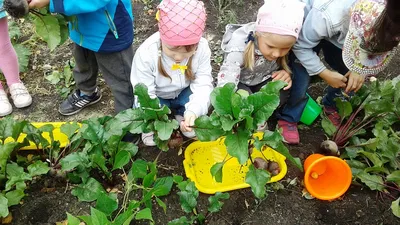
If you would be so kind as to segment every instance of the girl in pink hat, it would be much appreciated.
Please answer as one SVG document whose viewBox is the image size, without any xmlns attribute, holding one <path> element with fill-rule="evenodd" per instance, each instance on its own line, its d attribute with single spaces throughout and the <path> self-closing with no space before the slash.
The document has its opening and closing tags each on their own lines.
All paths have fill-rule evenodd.
<svg viewBox="0 0 400 225">
<path fill-rule="evenodd" d="M 287 96 L 288 90 L 292 85 L 291 72 L 287 63 L 287 56 L 291 48 L 295 44 L 302 26 L 305 4 L 297 0 L 265 0 L 264 5 L 258 10 L 257 21 L 243 25 L 227 25 L 226 32 L 222 41 L 222 48 L 225 53 L 224 61 L 218 74 L 218 82 L 217 86 L 222 86 L 229 82 L 235 83 L 241 94 L 245 91 L 250 93 L 259 91 L 267 82 L 278 80 L 282 80 L 288 84 L 281 93 L 281 105 Z M 291 137 L 290 129 L 285 121 L 281 119 L 282 115 L 277 115 L 280 119 L 278 125 L 283 128 L 283 136 L 287 142 L 294 143 L 299 143 L 299 136 Z M 265 129 L 265 125 L 259 123 L 259 130 Z"/>
<path fill-rule="evenodd" d="M 197 117 L 207 114 L 210 103 L 210 94 L 213 90 L 210 59 L 211 53 L 207 40 L 201 37 L 205 28 L 206 14 L 203 2 L 195 0 L 163 0 L 158 7 L 159 11 L 159 21 L 158 23 L 159 31 L 148 38 L 136 51 L 132 65 L 131 78 L 132 85 L 139 83 L 143 83 L 147 85 L 150 97 L 154 98 L 159 97 L 161 105 L 166 105 L 174 111 L 182 132 L 187 137 L 195 137 L 194 132 L 191 127 Z M 148 146 L 155 146 L 153 138 L 153 133 L 146 133 L 141 135 L 144 144 Z"/>
</svg>

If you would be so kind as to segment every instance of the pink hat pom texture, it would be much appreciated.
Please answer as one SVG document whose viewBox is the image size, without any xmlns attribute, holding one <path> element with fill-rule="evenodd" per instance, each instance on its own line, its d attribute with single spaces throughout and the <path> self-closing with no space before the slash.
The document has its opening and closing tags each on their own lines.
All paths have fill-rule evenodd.
<svg viewBox="0 0 400 225">
<path fill-rule="evenodd" d="M 203 1 L 193 0 L 163 0 L 158 7 L 160 14 L 159 22 L 158 23 L 160 35 L 161 40 L 167 44 L 173 46 L 182 46 L 196 44 L 199 42 L 203 34 L 205 27 L 206 13 Z"/>
<path fill-rule="evenodd" d="M 305 4 L 297 0 L 265 0 L 264 5 L 259 9 L 257 17 L 256 26 L 256 31 L 261 32 L 265 32 L 272 33 L 280 35 L 289 35 L 298 38 L 299 33 L 301 29 L 304 17 L 304 10 Z"/>
</svg>

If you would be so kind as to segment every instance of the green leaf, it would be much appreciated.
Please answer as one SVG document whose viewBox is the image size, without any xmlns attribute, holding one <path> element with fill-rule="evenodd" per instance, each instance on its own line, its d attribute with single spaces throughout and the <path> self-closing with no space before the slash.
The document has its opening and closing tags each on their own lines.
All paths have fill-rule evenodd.
<svg viewBox="0 0 400 225">
<path fill-rule="evenodd" d="M 70 140 L 72 136 L 77 132 L 80 127 L 76 122 L 72 122 L 74 123 L 66 123 L 61 125 L 60 130 L 63 134 L 64 133 Z"/>
<path fill-rule="evenodd" d="M 137 213 L 135 217 L 136 220 L 148 220 L 153 221 L 151 210 L 148 208 L 146 208 L 142 210 Z"/>
<path fill-rule="evenodd" d="M 287 83 L 283 81 L 277 80 L 278 81 L 269 82 L 260 89 L 260 91 L 270 95 L 275 95 L 279 96 L 280 95 L 280 91 L 283 87 L 287 86 Z"/>
<path fill-rule="evenodd" d="M 393 172 L 386 177 L 387 181 L 393 182 L 397 182 L 395 183 L 400 184 L 400 170 L 397 170 Z"/>
<path fill-rule="evenodd" d="M 257 93 L 250 95 L 247 99 L 248 103 L 254 107 L 253 113 L 253 117 L 255 125 L 264 124 L 269 118 L 273 113 L 279 105 L 280 99 L 279 95 L 277 94 L 267 94 L 263 92 L 257 92 Z"/>
<path fill-rule="evenodd" d="M 272 132 L 270 131 L 265 131 L 263 137 L 261 144 L 269 146 L 275 150 L 283 155 L 291 162 L 302 171 L 303 171 L 302 163 L 301 162 L 299 158 L 294 158 L 290 153 L 286 146 L 283 143 L 283 138 L 281 134 L 277 131 Z M 255 146 L 259 149 L 262 149 L 262 146 Z"/>
<path fill-rule="evenodd" d="M 7 180 L 6 184 L 5 191 L 8 191 L 12 189 L 14 185 L 18 184 L 18 183 L 27 181 L 28 180 L 32 180 L 32 178 L 29 174 L 24 172 L 24 168 L 19 166 L 18 164 L 12 162 L 12 163 L 7 164 L 6 169 L 7 167 L 7 171 L 6 172 L 9 179 Z"/>
<path fill-rule="evenodd" d="M 92 207 L 91 208 L 91 216 L 93 225 L 107 225 L 111 224 L 109 220 L 108 220 L 106 215 L 102 212 Z"/>
<path fill-rule="evenodd" d="M 246 175 L 245 182 L 249 184 L 251 187 L 252 191 L 257 198 L 264 198 L 266 194 L 266 190 L 265 186 L 270 179 L 270 174 L 266 171 L 261 169 L 257 169 L 253 166 L 255 165 L 249 165 L 249 170 Z"/>
<path fill-rule="evenodd" d="M 82 215 L 84 216 L 79 216 L 77 217 L 85 222 L 85 225 L 94 225 L 93 221 L 92 216 L 86 215 Z"/>
<path fill-rule="evenodd" d="M 384 187 L 383 185 L 384 183 L 382 177 L 376 175 L 372 175 L 365 172 L 361 172 L 356 175 L 357 179 L 358 178 L 372 190 L 384 191 Z"/>
<path fill-rule="evenodd" d="M 375 153 L 368 152 L 364 151 L 361 151 L 358 153 L 362 154 L 368 158 L 374 165 L 374 166 L 379 167 L 381 167 L 383 164 L 381 160 L 380 160 L 378 155 Z"/>
<path fill-rule="evenodd" d="M 232 131 L 233 126 L 238 122 L 240 121 L 238 120 L 233 120 L 232 116 L 230 115 L 222 115 L 220 118 L 221 122 L 221 126 L 224 131 Z"/>
<path fill-rule="evenodd" d="M 211 168 L 210 170 L 211 174 L 215 179 L 217 182 L 221 183 L 222 181 L 223 175 L 222 171 L 224 163 L 225 162 L 218 162 L 220 163 L 215 163 Z"/>
<path fill-rule="evenodd" d="M 6 170 L 6 166 L 9 158 L 11 154 L 14 150 L 15 146 L 16 146 L 19 144 L 15 142 L 11 142 L 4 144 L 0 144 L 0 180 L 2 176 L 5 176 Z"/>
<path fill-rule="evenodd" d="M 132 158 L 136 155 L 138 151 L 138 148 L 135 144 L 128 142 L 121 141 L 118 146 L 118 150 L 121 151 L 125 151 L 129 152 L 131 158 Z"/>
<path fill-rule="evenodd" d="M 233 134 L 228 134 L 224 142 L 227 148 L 227 150 L 228 154 L 232 156 L 237 158 L 240 164 L 242 164 L 242 165 L 246 163 L 248 159 L 248 141 L 250 137 L 251 133 L 247 131 L 242 130 L 238 130 L 238 132 Z"/>
<path fill-rule="evenodd" d="M 351 115 L 352 111 L 353 111 L 351 103 L 349 101 L 343 100 L 340 98 L 335 98 L 334 100 L 338 109 L 339 115 L 340 115 L 342 119 L 346 118 Z"/>
<path fill-rule="evenodd" d="M 391 208 L 392 212 L 396 217 L 400 218 L 400 198 L 396 199 L 398 200 L 392 202 L 391 204 Z"/>
<path fill-rule="evenodd" d="M 130 153 L 128 151 L 122 150 L 123 151 L 119 151 L 115 157 L 113 168 L 113 170 L 120 169 L 124 166 L 130 161 L 131 157 Z"/>
<path fill-rule="evenodd" d="M 211 102 L 216 112 L 221 115 L 225 115 L 225 114 L 233 116 L 232 105 L 232 97 L 235 93 L 235 89 L 236 87 L 234 83 L 227 83 L 222 87 L 218 87 L 213 90 L 210 96 Z"/>
<path fill-rule="evenodd" d="M 40 161 L 35 161 L 35 162 L 27 167 L 27 168 L 29 172 L 30 176 L 34 177 L 35 176 L 46 174 L 50 169 L 47 163 Z"/>
<path fill-rule="evenodd" d="M 93 119 L 89 120 L 84 121 L 85 124 L 83 124 L 79 131 L 84 139 L 89 140 L 93 143 L 91 144 L 99 144 L 103 142 L 104 141 L 105 142 L 108 140 L 103 140 L 104 130 L 103 126 L 97 121 Z"/>
<path fill-rule="evenodd" d="M 152 99 L 149 95 L 148 93 L 148 89 L 146 85 L 142 83 L 138 83 L 134 88 L 134 93 L 138 98 L 140 105 L 141 108 L 146 108 L 159 109 L 160 107 L 160 103 L 158 98 L 156 98 Z"/>
<path fill-rule="evenodd" d="M 68 40 L 69 35 L 68 22 L 64 15 L 58 14 L 54 16 L 57 18 L 57 19 L 60 26 L 60 40 L 61 38 L 59 45 L 60 43 L 60 45 L 64 43 Z"/>
<path fill-rule="evenodd" d="M 52 52 L 60 43 L 61 39 L 60 26 L 57 18 L 53 16 L 49 15 L 45 15 L 47 16 L 34 17 L 34 22 L 36 29 L 36 33 L 46 42 L 47 42 L 48 46 Z"/>
<path fill-rule="evenodd" d="M 165 203 L 163 201 L 156 197 L 156 200 L 158 204 L 163 210 L 166 215 L 166 213 L 167 207 Z"/>
<path fill-rule="evenodd" d="M 16 44 L 13 46 L 15 50 L 18 57 L 18 61 L 19 67 L 20 72 L 27 72 L 28 67 L 29 63 L 29 59 L 31 54 L 32 54 L 30 50 L 21 44 Z"/>
<path fill-rule="evenodd" d="M 13 129 L 15 122 L 15 120 L 11 117 L 7 117 L 5 118 L 0 120 L 0 139 L 2 139 L 4 144 L 4 140 L 9 137 L 12 137 L 13 133 Z"/>
<path fill-rule="evenodd" d="M 371 150 L 375 151 L 379 143 L 379 139 L 375 138 L 372 138 L 367 141 L 368 142 L 363 143 L 363 147 L 364 146 Z"/>
<path fill-rule="evenodd" d="M 132 169 L 131 169 L 133 177 L 136 178 L 144 178 L 147 174 L 147 162 L 143 160 L 139 159 L 139 160 L 134 161 L 132 165 Z"/>
<path fill-rule="evenodd" d="M 9 213 L 8 206 L 8 202 L 7 198 L 0 193 L 0 217 L 4 217 L 3 218 L 7 217 Z"/>
<path fill-rule="evenodd" d="M 222 126 L 217 126 L 213 125 L 211 118 L 207 116 L 199 116 L 195 121 L 195 126 L 196 128 L 194 129 L 197 137 L 200 141 L 213 141 L 219 138 L 225 134 L 226 132 L 220 127 Z"/>
<path fill-rule="evenodd" d="M 178 175 L 173 175 L 173 179 L 174 183 L 179 183 L 183 181 L 183 177 Z"/>
<path fill-rule="evenodd" d="M 19 27 L 17 23 L 14 21 L 9 21 L 8 25 L 8 29 L 9 37 L 12 41 L 12 39 L 17 39 L 21 36 L 21 32 Z"/>
<path fill-rule="evenodd" d="M 104 193 L 100 193 L 97 199 L 95 208 L 103 212 L 104 213 L 108 216 L 110 216 L 118 207 L 118 203 L 117 194 L 113 193 L 108 194 Z"/>
<path fill-rule="evenodd" d="M 155 196 L 160 197 L 168 195 L 170 193 L 173 183 L 173 178 L 169 176 L 167 177 L 158 178 L 155 182 L 152 191 Z"/>
<path fill-rule="evenodd" d="M 231 103 L 232 105 L 232 109 L 233 117 L 231 118 L 239 119 L 241 111 L 244 109 L 248 109 L 249 105 L 246 105 L 245 101 L 242 100 L 245 99 L 241 97 L 243 96 L 239 96 L 238 92 L 242 90 L 239 89 L 236 93 L 237 94 L 232 95 Z M 247 91 L 243 91 L 246 92 L 248 96 L 248 92 Z"/>
<path fill-rule="evenodd" d="M 178 184 L 178 188 L 182 191 L 178 192 L 178 194 L 180 197 L 180 201 L 182 209 L 187 213 L 192 212 L 192 211 L 197 205 L 197 199 L 199 195 L 199 191 L 196 188 L 194 182 L 190 181 L 186 181 L 188 182 L 180 182 L 182 183 Z"/>
<path fill-rule="evenodd" d="M 122 135 L 125 130 L 129 130 L 129 132 L 133 134 L 137 134 L 142 133 L 144 128 L 145 122 L 143 115 L 143 111 L 138 108 L 134 108 L 136 109 L 129 109 L 122 111 L 115 116 L 112 120 L 107 123 L 106 128 L 109 135 L 115 135 L 122 136 Z"/>
<path fill-rule="evenodd" d="M 80 220 L 76 217 L 67 212 L 67 217 L 68 225 L 80 225 Z"/>
<path fill-rule="evenodd" d="M 167 122 L 156 120 L 154 123 L 155 130 L 157 131 L 158 137 L 162 140 L 169 140 L 173 131 L 179 127 L 179 125 L 177 121 L 176 120 L 172 120 L 168 122 Z"/>
<path fill-rule="evenodd" d="M 26 121 L 20 121 L 22 122 L 15 121 L 15 124 L 14 122 L 13 127 L 12 136 L 14 140 L 18 140 L 18 139 L 23 132 L 23 128 L 29 123 Z"/>
<path fill-rule="evenodd" d="M 346 146 L 345 151 L 349 157 L 351 159 L 352 159 L 356 158 L 361 151 L 363 151 L 363 148 L 361 147 L 347 147 Z"/>
<path fill-rule="evenodd" d="M 134 218 L 135 216 L 132 211 L 139 208 L 140 204 L 140 202 L 133 200 L 132 199 L 129 203 L 128 209 L 124 212 L 121 214 L 114 220 L 113 225 L 129 225 Z"/>
<path fill-rule="evenodd" d="M 161 150 L 166 152 L 167 151 L 169 150 L 168 144 L 168 140 L 162 140 L 159 138 L 157 133 L 155 133 L 154 136 L 154 142 L 155 142 L 157 147 Z"/>
<path fill-rule="evenodd" d="M 74 152 L 61 159 L 60 163 L 63 171 L 69 171 L 75 168 L 80 165 L 90 165 L 89 162 L 88 155 L 83 152 Z"/>
<path fill-rule="evenodd" d="M 208 210 L 209 212 L 214 213 L 218 212 L 221 210 L 224 203 L 220 201 L 221 199 L 225 200 L 229 199 L 230 196 L 229 193 L 225 193 L 217 192 L 214 196 L 210 196 L 208 199 L 210 206 L 209 204 Z"/>
<path fill-rule="evenodd" d="M 192 220 L 188 220 L 186 216 L 183 216 L 177 219 L 171 220 L 173 221 L 168 222 L 168 225 L 189 225 L 193 224 L 193 221 Z"/>
<path fill-rule="evenodd" d="M 321 125 L 325 132 L 328 136 L 332 137 L 334 133 L 335 133 L 337 129 L 335 125 L 333 125 L 333 123 L 325 116 L 323 116 L 321 121 Z"/>
<path fill-rule="evenodd" d="M 71 193 L 75 196 L 78 197 L 79 201 L 83 201 L 90 202 L 95 200 L 98 199 L 98 198 L 100 194 L 105 192 L 105 191 L 102 185 L 98 181 L 93 178 L 89 178 L 87 182 L 83 184 L 81 184 L 73 189 Z"/>
<path fill-rule="evenodd" d="M 94 168 L 98 167 L 99 168 L 103 171 L 108 175 L 112 175 L 111 174 L 108 170 L 109 170 L 106 165 L 106 158 L 101 154 L 91 154 L 90 157 L 90 159 L 92 163 L 92 167 Z"/>
<path fill-rule="evenodd" d="M 23 190 L 12 190 L 14 191 L 7 192 L 5 195 L 5 196 L 8 200 L 8 206 L 18 205 L 19 204 L 21 200 L 25 195 Z"/>
<path fill-rule="evenodd" d="M 143 185 L 145 188 L 149 188 L 154 182 L 156 178 L 157 172 L 158 171 L 152 171 L 143 178 Z"/>
<path fill-rule="evenodd" d="M 381 100 L 372 101 L 365 105 L 364 110 L 365 114 L 364 118 L 371 118 L 382 113 L 386 113 L 393 112 L 394 110 L 394 106 L 392 100 L 393 99 L 379 99 Z"/>
</svg>

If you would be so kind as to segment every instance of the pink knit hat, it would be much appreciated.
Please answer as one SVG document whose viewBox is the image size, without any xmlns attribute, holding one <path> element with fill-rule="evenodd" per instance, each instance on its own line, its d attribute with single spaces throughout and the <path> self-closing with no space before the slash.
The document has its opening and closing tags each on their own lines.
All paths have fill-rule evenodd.
<svg viewBox="0 0 400 225">
<path fill-rule="evenodd" d="M 282 35 L 289 35 L 293 36 L 297 39 L 302 26 L 304 15 L 304 10 L 305 4 L 297 0 L 265 0 L 264 5 L 259 9 L 257 17 L 256 25 L 255 29 L 259 32 L 267 32 Z"/>
<path fill-rule="evenodd" d="M 167 44 L 173 46 L 182 46 L 196 44 L 199 42 L 203 34 L 204 28 L 205 30 L 206 13 L 203 2 L 196 0 L 163 0 L 158 7 L 160 14 L 159 22 L 158 23 L 160 35 L 161 40 Z"/>
</svg>

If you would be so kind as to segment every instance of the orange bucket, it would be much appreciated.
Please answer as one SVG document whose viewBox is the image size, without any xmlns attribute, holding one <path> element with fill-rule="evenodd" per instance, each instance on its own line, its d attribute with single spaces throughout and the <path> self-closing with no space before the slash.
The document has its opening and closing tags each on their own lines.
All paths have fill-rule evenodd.
<svg viewBox="0 0 400 225">
<path fill-rule="evenodd" d="M 307 190 L 311 195 L 318 199 L 323 200 L 333 200 L 338 198 L 346 192 L 350 186 L 352 179 L 352 175 L 351 170 L 347 163 L 342 159 L 332 156 L 326 156 L 319 154 L 311 154 L 305 161 L 304 166 L 305 172 L 304 183 Z"/>
</svg>

